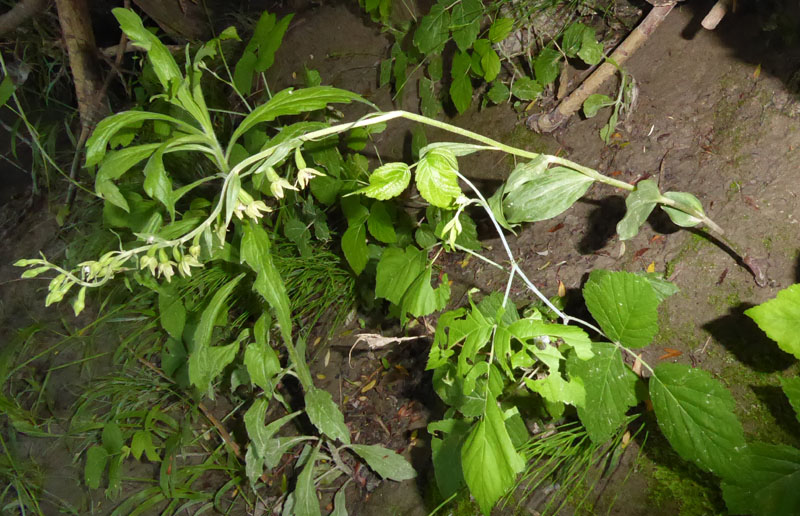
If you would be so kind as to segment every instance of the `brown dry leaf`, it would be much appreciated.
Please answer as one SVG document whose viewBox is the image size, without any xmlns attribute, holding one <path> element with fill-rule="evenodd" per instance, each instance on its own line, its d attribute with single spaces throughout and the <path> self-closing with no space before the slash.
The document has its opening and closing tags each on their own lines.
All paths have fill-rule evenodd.
<svg viewBox="0 0 800 516">
<path fill-rule="evenodd" d="M 365 393 L 374 388 L 376 384 L 376 380 L 373 379 L 373 380 L 368 383 L 361 389 L 361 393 Z"/>
<path fill-rule="evenodd" d="M 626 431 L 624 435 L 623 433 L 621 444 L 623 449 L 626 448 L 629 443 L 631 438 L 630 431 Z"/>
<path fill-rule="evenodd" d="M 564 226 L 564 224 L 562 223 L 558 223 L 547 230 L 548 233 L 552 233 L 557 231 L 563 228 Z"/>
<path fill-rule="evenodd" d="M 650 261 L 652 262 L 647 266 L 646 271 L 648 273 L 654 273 L 655 271 L 655 263 L 654 261 Z"/>
<path fill-rule="evenodd" d="M 564 283 L 560 280 L 559 279 L 557 295 L 560 297 L 565 297 L 566 295 L 566 289 Z"/>
<path fill-rule="evenodd" d="M 753 79 L 756 80 L 760 77 L 761 69 L 761 63 L 759 63 L 753 73 Z"/>
<path fill-rule="evenodd" d="M 682 351 L 672 348 L 667 347 L 663 350 L 667 353 L 665 353 L 659 357 L 659 360 L 663 360 L 672 358 L 676 358 L 682 355 L 683 353 Z"/>
</svg>

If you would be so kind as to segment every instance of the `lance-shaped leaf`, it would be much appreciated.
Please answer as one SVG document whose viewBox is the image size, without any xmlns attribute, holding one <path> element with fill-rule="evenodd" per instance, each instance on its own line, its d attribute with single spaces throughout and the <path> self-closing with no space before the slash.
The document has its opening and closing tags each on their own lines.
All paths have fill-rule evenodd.
<svg viewBox="0 0 800 516">
<path fill-rule="evenodd" d="M 627 347 L 638 348 L 648 345 L 658 330 L 658 316 L 657 311 L 658 299 L 653 288 L 646 278 L 627 272 L 611 272 L 603 271 L 597 273 L 593 272 L 583 289 L 584 299 L 589 310 L 609 338 Z"/>
<path fill-rule="evenodd" d="M 584 385 L 588 386 L 584 405 L 578 408 L 578 415 L 592 440 L 599 445 L 606 442 L 625 421 L 627 409 L 637 404 L 635 393 L 636 375 L 623 364 L 621 354 L 611 343 L 593 343 L 593 350 L 596 355 L 588 360 L 582 360 L 574 354 L 570 354 L 567 360 L 567 371 L 571 376 L 582 379 Z"/>
<path fill-rule="evenodd" d="M 486 402 L 484 416 L 467 438 L 462 448 L 461 457 L 464 477 L 471 493 L 477 501 L 483 513 L 488 515 L 497 500 L 505 494 L 514 485 L 516 476 L 525 466 L 524 460 L 515 450 L 505 425 L 502 413 L 494 400 L 490 399 Z"/>
<path fill-rule="evenodd" d="M 373 470 L 385 479 L 400 481 L 411 479 L 416 477 L 416 472 L 406 459 L 393 451 L 377 445 L 367 445 L 353 444 L 348 447 L 362 457 Z"/>
<path fill-rule="evenodd" d="M 160 120 L 178 125 L 184 130 L 195 133 L 199 132 L 194 127 L 177 119 L 163 114 L 140 111 L 129 111 L 112 115 L 99 122 L 86 144 L 86 159 L 85 166 L 89 167 L 98 164 L 105 155 L 109 140 L 120 130 L 129 126 L 139 124 L 146 120 Z M 154 150 L 159 144 L 148 144 Z"/>
<path fill-rule="evenodd" d="M 754 443 L 747 446 L 747 453 L 749 460 L 747 474 L 739 477 L 725 479 L 722 485 L 723 496 L 730 514 L 746 514 L 756 516 L 793 516 L 800 513 L 800 450 L 791 446 Z"/>
<path fill-rule="evenodd" d="M 745 311 L 745 314 L 752 318 L 767 336 L 776 342 L 781 349 L 788 353 L 793 354 L 796 358 L 800 358 L 800 284 L 795 284 L 779 292 L 775 298 Z"/>
<path fill-rule="evenodd" d="M 313 387 L 306 392 L 305 397 L 306 409 L 308 417 L 320 432 L 333 439 L 338 439 L 346 444 L 350 444 L 350 436 L 349 431 L 344 422 L 344 418 L 336 403 L 333 400 L 331 394 L 324 390 Z"/>
<path fill-rule="evenodd" d="M 458 165 L 456 156 L 451 150 L 444 148 L 433 148 L 423 155 L 417 165 L 415 179 L 418 188 L 423 198 L 431 204 L 438 207 L 447 208 L 451 206 L 453 202 L 461 193 L 457 177 Z"/>
<path fill-rule="evenodd" d="M 567 209 L 584 194 L 592 183 L 593 179 L 578 172 L 562 167 L 554 167 L 539 174 L 515 188 L 505 190 L 507 194 L 503 202 L 505 217 L 509 223 L 531 222 L 548 219 L 554 217 Z M 533 170 L 538 171 L 539 167 L 532 162 Z"/>
<path fill-rule="evenodd" d="M 634 191 L 627 196 L 626 201 L 626 213 L 622 220 L 617 224 L 617 230 L 620 240 L 628 240 L 634 237 L 638 232 L 640 227 L 648 217 L 658 202 L 661 196 L 656 182 L 651 179 L 646 179 L 638 183 Z"/>
<path fill-rule="evenodd" d="M 725 479 L 739 478 L 743 473 L 742 464 L 746 446 L 742 427 L 734 412 L 735 402 L 731 394 L 705 371 L 674 363 L 662 363 L 654 369 L 650 382 L 649 390 L 659 426 L 670 443 L 680 456 L 704 469 Z"/>
<path fill-rule="evenodd" d="M 296 516 L 320 516 L 321 514 L 313 474 L 319 448 L 321 441 L 312 451 L 298 477 L 294 493 L 294 504 L 292 513 Z"/>
</svg>

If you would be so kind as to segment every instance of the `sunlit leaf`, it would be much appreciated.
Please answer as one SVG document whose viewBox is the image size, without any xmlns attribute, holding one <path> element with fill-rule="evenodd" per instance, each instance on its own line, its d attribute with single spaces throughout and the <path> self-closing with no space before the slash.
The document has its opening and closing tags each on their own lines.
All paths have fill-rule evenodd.
<svg viewBox="0 0 800 516">
<path fill-rule="evenodd" d="M 410 182 L 411 174 L 408 164 L 398 162 L 396 163 L 387 163 L 374 170 L 370 175 L 369 182 L 369 186 L 357 190 L 356 193 L 362 193 L 368 197 L 374 198 L 380 200 L 386 200 L 395 197 L 404 191 Z"/>
<path fill-rule="evenodd" d="M 795 284 L 778 292 L 775 298 L 759 305 L 746 310 L 745 314 L 754 320 L 770 339 L 774 340 L 782 350 L 800 359 L 800 284 Z"/>
<path fill-rule="evenodd" d="M 401 481 L 411 479 L 417 476 L 416 472 L 406 459 L 393 451 L 377 445 L 369 445 L 353 444 L 348 447 L 365 460 L 370 467 L 383 478 L 397 481 Z"/>
<path fill-rule="evenodd" d="M 620 240 L 628 240 L 634 237 L 638 232 L 640 227 L 646 220 L 658 202 L 661 196 L 656 182 L 650 178 L 637 183 L 635 190 L 629 194 L 626 200 L 626 213 L 624 217 L 617 225 L 617 230 Z"/>
<path fill-rule="evenodd" d="M 453 152 L 444 148 L 434 148 L 423 155 L 417 165 L 415 176 L 416 184 L 423 198 L 431 204 L 438 207 L 447 208 L 451 206 L 453 202 L 461 193 L 457 176 L 458 166 L 457 159 Z"/>
<path fill-rule="evenodd" d="M 530 222 L 549 219 L 565 211 L 586 192 L 593 182 L 591 178 L 578 172 L 562 167 L 556 167 L 550 169 L 518 187 L 509 190 L 507 186 L 505 191 L 506 195 L 503 202 L 505 217 L 509 223 Z"/>
</svg>

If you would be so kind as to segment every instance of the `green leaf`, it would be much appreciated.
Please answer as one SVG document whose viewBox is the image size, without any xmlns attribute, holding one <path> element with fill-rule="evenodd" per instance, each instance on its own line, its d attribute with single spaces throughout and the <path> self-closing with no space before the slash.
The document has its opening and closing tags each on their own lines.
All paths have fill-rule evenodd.
<svg viewBox="0 0 800 516">
<path fill-rule="evenodd" d="M 250 94 L 252 90 L 252 82 L 256 63 L 258 58 L 253 50 L 245 49 L 239 59 L 236 63 L 233 74 L 233 80 L 234 86 L 239 93 L 246 96 Z"/>
<path fill-rule="evenodd" d="M 416 184 L 423 198 L 431 204 L 438 207 L 447 208 L 451 206 L 453 202 L 461 193 L 461 189 L 458 184 L 457 172 L 458 168 L 457 158 L 452 151 L 442 148 L 434 148 L 423 155 L 417 165 L 415 179 Z"/>
<path fill-rule="evenodd" d="M 481 19 L 485 8 L 480 0 L 463 0 L 454 5 L 451 12 L 451 20 L 452 38 L 461 52 L 465 52 L 472 46 L 480 32 Z"/>
<path fill-rule="evenodd" d="M 624 217 L 617 225 L 617 230 L 620 240 L 628 240 L 634 237 L 638 232 L 640 227 L 646 220 L 658 202 L 661 196 L 659 192 L 657 183 L 651 179 L 646 179 L 637 184 L 634 191 L 627 196 L 626 201 L 626 213 Z"/>
<path fill-rule="evenodd" d="M 367 221 L 367 227 L 371 235 L 377 240 L 383 243 L 389 244 L 397 242 L 397 236 L 394 227 L 392 218 L 385 204 L 380 202 L 375 202 L 371 207 L 369 217 Z"/>
<path fill-rule="evenodd" d="M 745 442 L 742 427 L 734 412 L 735 402 L 731 394 L 705 371 L 676 363 L 662 363 L 656 367 L 650 380 L 650 394 L 659 426 L 671 445 L 681 457 L 696 464 L 700 467 L 725 479 L 739 478 L 744 473 L 741 462 L 745 449 Z"/>
<path fill-rule="evenodd" d="M 423 17 L 413 36 L 413 43 L 422 54 L 438 53 L 442 51 L 449 38 L 449 32 L 450 16 L 448 12 L 440 2 L 432 6 L 428 14 Z"/>
<path fill-rule="evenodd" d="M 464 477 L 471 493 L 477 501 L 483 513 L 488 515 L 498 499 L 514 486 L 516 476 L 525 466 L 525 462 L 514 448 L 505 426 L 502 413 L 493 399 L 488 399 L 484 416 L 467 438 L 463 446 L 461 454 Z"/>
<path fill-rule="evenodd" d="M 800 450 L 790 446 L 761 443 L 748 444 L 747 453 L 749 461 L 746 475 L 726 479 L 722 484 L 723 498 L 731 514 L 749 514 L 755 516 L 793 516 L 800 513 Z"/>
<path fill-rule="evenodd" d="M 611 339 L 629 348 L 639 348 L 649 345 L 658 330 L 658 300 L 653 288 L 646 279 L 634 274 L 626 272 L 601 273 L 597 274 L 593 271 L 583 289 L 583 295 L 587 307 L 604 332 Z"/>
<path fill-rule="evenodd" d="M 265 461 L 264 457 L 259 456 L 255 451 L 255 447 L 251 445 L 247 449 L 245 456 L 245 472 L 247 477 L 250 482 L 251 486 L 254 486 L 259 480 L 263 473 Z"/>
<path fill-rule="evenodd" d="M 498 43 L 504 40 L 510 33 L 512 29 L 514 20 L 511 18 L 497 18 L 490 27 L 489 32 L 489 38 L 492 43 Z"/>
<path fill-rule="evenodd" d="M 521 77 L 512 83 L 511 94 L 515 97 L 524 101 L 530 101 L 535 99 L 542 93 L 543 89 L 542 85 L 538 82 L 528 77 Z"/>
<path fill-rule="evenodd" d="M 481 66 L 483 70 L 483 77 L 486 82 L 492 82 L 498 75 L 501 67 L 501 63 L 498 54 L 491 48 L 490 50 L 481 56 Z"/>
<path fill-rule="evenodd" d="M 614 105 L 614 101 L 609 96 L 600 94 L 591 94 L 584 102 L 583 107 L 584 115 L 588 118 L 594 117 L 601 108 Z"/>
<path fill-rule="evenodd" d="M 487 149 L 487 146 L 481 145 L 453 142 L 435 142 L 424 146 L 420 150 L 419 155 L 423 157 L 434 149 L 445 150 L 452 152 L 454 156 L 459 157 L 469 155 L 476 152 Z"/>
<path fill-rule="evenodd" d="M 0 83 L 0 107 L 4 106 L 6 103 L 16 90 L 16 86 L 10 76 L 6 75 Z"/>
<path fill-rule="evenodd" d="M 169 93 L 172 88 L 182 81 L 183 77 L 174 59 L 165 45 L 159 40 L 157 36 L 143 26 L 141 18 L 130 9 L 116 8 L 111 11 L 117 19 L 122 29 L 132 42 L 146 51 L 155 73 L 164 90 Z"/>
<path fill-rule="evenodd" d="M 587 27 L 582 34 L 582 38 L 581 49 L 576 53 L 586 64 L 595 65 L 601 62 L 604 58 L 603 45 L 595 40 L 595 29 Z"/>
<path fill-rule="evenodd" d="M 162 144 L 144 144 L 109 152 L 102 161 L 95 178 L 96 182 L 118 179 L 138 163 L 152 155 Z"/>
<path fill-rule="evenodd" d="M 450 97 L 459 114 L 463 114 L 469 107 L 472 101 L 473 88 L 470 80 L 468 76 L 464 75 L 465 76 L 454 77 L 451 83 L 449 90 Z"/>
<path fill-rule="evenodd" d="M 542 379 L 537 379 L 525 378 L 524 380 L 527 387 L 534 392 L 540 394 L 545 401 L 552 403 L 560 403 L 569 404 L 579 408 L 585 406 L 586 390 L 581 379 L 577 378 L 568 380 L 565 380 L 557 370 L 551 370 L 550 374 L 546 377 Z"/>
<path fill-rule="evenodd" d="M 306 411 L 308 416 L 311 421 L 319 431 L 332 439 L 337 439 L 346 444 L 350 444 L 350 436 L 349 431 L 344 422 L 344 418 L 336 403 L 334 402 L 330 393 L 321 389 L 315 388 L 311 388 L 306 392 L 305 397 Z"/>
<path fill-rule="evenodd" d="M 345 485 L 343 487 L 339 489 L 334 497 L 334 509 L 329 516 L 349 516 L 346 507 L 346 494 Z"/>
<path fill-rule="evenodd" d="M 440 285 L 434 290 L 431 285 L 432 272 L 430 267 L 426 267 L 424 271 L 412 282 L 402 299 L 400 304 L 401 310 L 401 324 L 405 323 L 405 314 L 410 312 L 412 316 L 417 317 L 425 316 L 442 309 L 446 306 L 450 293 L 450 289 L 446 273 L 443 277 Z"/>
<path fill-rule="evenodd" d="M 771 339 L 775 341 L 782 350 L 800 359 L 800 284 L 796 284 L 778 292 L 777 296 L 773 299 L 754 307 L 747 309 L 744 313 L 756 322 L 759 327 Z"/>
<path fill-rule="evenodd" d="M 161 326 L 168 334 L 176 340 L 181 341 L 186 319 L 186 310 L 184 306 L 179 293 L 171 284 L 166 284 L 161 286 L 158 292 L 158 306 Z"/>
<path fill-rule="evenodd" d="M 246 348 L 244 356 L 244 364 L 252 382 L 266 392 L 271 392 L 272 388 L 271 381 L 281 370 L 280 361 L 275 351 L 270 345 L 268 340 L 269 330 L 267 323 L 267 316 L 264 313 L 256 322 L 254 326 L 255 342 L 251 342 Z"/>
<path fill-rule="evenodd" d="M 91 489 L 95 489 L 99 488 L 103 473 L 106 468 L 108 457 L 108 453 L 105 448 L 96 445 L 89 448 L 86 453 L 86 461 L 84 471 L 84 479 L 87 486 Z"/>
<path fill-rule="evenodd" d="M 560 73 L 560 61 L 562 58 L 562 54 L 551 47 L 545 47 L 536 58 L 533 65 L 536 81 L 543 86 L 553 83 Z"/>
<path fill-rule="evenodd" d="M 270 439 L 272 438 L 272 434 L 268 432 L 265 422 L 266 413 L 269 406 L 269 400 L 264 397 L 258 397 L 245 413 L 243 418 L 247 434 L 251 442 L 250 446 L 255 452 L 258 457 L 264 457 Z"/>
<path fill-rule="evenodd" d="M 155 447 L 152 440 L 152 435 L 149 431 L 143 430 L 137 430 L 134 434 L 131 440 L 131 453 L 137 460 L 141 460 L 142 454 L 144 453 L 149 461 L 154 462 L 158 462 L 161 460 Z"/>
<path fill-rule="evenodd" d="M 207 390 L 210 386 L 211 382 L 222 372 L 224 368 L 234 360 L 239 349 L 239 340 L 230 344 L 223 346 L 210 346 L 197 349 L 189 356 L 188 364 L 189 370 L 189 377 L 191 384 L 203 390 Z"/>
<path fill-rule="evenodd" d="M 669 216 L 673 223 L 681 227 L 693 227 L 702 222 L 702 220 L 694 216 L 672 207 L 662 205 L 661 207 Z M 667 192 L 662 195 L 667 198 L 695 209 L 700 213 L 704 213 L 702 203 L 692 194 L 684 192 Z"/>
<path fill-rule="evenodd" d="M 567 360 L 567 371 L 571 377 L 579 377 L 587 388 L 584 406 L 578 408 L 578 415 L 593 442 L 597 444 L 602 444 L 609 440 L 626 420 L 626 411 L 637 403 L 635 392 L 636 375 L 624 365 L 619 351 L 612 343 L 593 343 L 594 356 L 588 360 L 581 360 L 576 354 L 570 354 Z"/>
<path fill-rule="evenodd" d="M 109 455 L 112 455 L 121 453 L 124 441 L 121 429 L 115 422 L 109 422 L 104 425 L 102 433 L 102 439 L 103 447 L 105 448 Z"/>
<path fill-rule="evenodd" d="M 141 111 L 128 111 L 107 117 L 99 122 L 86 144 L 86 157 L 85 166 L 89 167 L 100 163 L 106 153 L 108 142 L 117 132 L 126 127 L 138 124 L 146 120 L 162 120 L 179 126 L 183 129 L 195 134 L 199 134 L 199 130 L 188 124 L 177 119 L 163 114 Z M 149 144 L 154 150 L 160 144 Z"/>
<path fill-rule="evenodd" d="M 369 445 L 353 444 L 348 447 L 366 461 L 370 468 L 383 478 L 398 481 L 408 480 L 417 477 L 416 471 L 406 459 L 393 451 L 377 445 Z"/>
<path fill-rule="evenodd" d="M 461 451 L 463 442 L 471 429 L 471 425 L 467 421 L 459 419 L 449 419 L 429 423 L 428 432 L 431 436 L 431 452 L 437 486 L 442 497 L 447 498 L 459 490 L 464 486 L 464 481 L 461 460 Z M 438 431 L 445 432 L 443 438 L 438 437 L 433 433 Z"/>
<path fill-rule="evenodd" d="M 593 345 L 587 333 L 582 329 L 576 326 L 570 326 L 533 320 L 525 318 L 508 325 L 508 330 L 511 335 L 519 340 L 523 341 L 542 336 L 547 336 L 561 338 L 567 346 L 572 347 L 579 359 L 586 360 L 593 357 Z"/>
<path fill-rule="evenodd" d="M 408 164 L 397 162 L 392 163 L 387 163 L 374 170 L 369 179 L 369 186 L 359 189 L 354 193 L 362 193 L 368 197 L 374 198 L 380 200 L 386 200 L 395 197 L 404 191 L 410 182 L 411 174 Z"/>
<path fill-rule="evenodd" d="M 260 73 L 265 71 L 271 67 L 274 62 L 275 54 L 281 44 L 286 31 L 294 15 L 290 13 L 279 20 L 270 31 L 266 34 L 264 38 L 258 41 L 258 59 L 255 66 L 255 72 Z"/>
<path fill-rule="evenodd" d="M 277 93 L 267 102 L 257 107 L 248 115 L 244 118 L 234 132 L 229 141 L 229 149 L 245 133 L 254 126 L 260 123 L 269 122 L 280 116 L 295 115 L 311 111 L 323 109 L 331 103 L 349 103 L 353 101 L 366 102 L 360 95 L 344 90 L 328 86 L 319 86 L 295 90 L 291 88 L 284 89 Z"/>
<path fill-rule="evenodd" d="M 367 229 L 364 223 L 354 225 L 350 225 L 342 236 L 341 243 L 342 250 L 348 263 L 357 276 L 364 270 L 369 258 L 369 252 L 367 244 L 366 235 Z"/>
<path fill-rule="evenodd" d="M 589 28 L 581 23 L 573 23 L 564 30 L 562 37 L 561 49 L 567 56 L 571 58 L 576 56 L 582 45 L 584 32 Z"/>
<path fill-rule="evenodd" d="M 427 259 L 425 253 L 409 245 L 405 250 L 398 248 L 389 248 L 385 249 L 377 266 L 375 294 L 376 298 L 383 298 L 399 306 L 404 295 L 411 284 L 423 271 L 426 267 Z"/>
<path fill-rule="evenodd" d="M 163 154 L 167 144 L 162 144 L 150 157 L 145 166 L 144 171 L 145 179 L 143 183 L 143 189 L 148 196 L 161 202 L 167 209 L 172 219 L 174 219 L 174 202 L 172 199 L 172 182 L 166 172 L 163 162 Z"/>
<path fill-rule="evenodd" d="M 503 202 L 505 218 L 509 223 L 530 222 L 552 218 L 566 210 L 586 192 L 593 182 L 591 178 L 573 170 L 562 167 L 554 167 L 543 172 L 533 179 L 516 188 L 510 190 L 506 187 L 507 194 Z"/>
<path fill-rule="evenodd" d="M 257 274 L 256 280 L 253 284 L 253 289 L 263 297 L 274 311 L 284 342 L 292 343 L 292 330 L 291 311 L 288 297 L 285 286 L 281 277 L 273 262 L 269 247 L 270 236 L 262 226 L 248 223 L 242 226 L 244 232 L 241 245 L 241 257 Z"/>
<path fill-rule="evenodd" d="M 294 493 L 294 506 L 291 514 L 298 516 L 320 516 L 321 514 L 314 479 L 314 468 L 319 448 L 318 446 L 313 448 L 300 474 L 298 475 L 296 487 Z"/>
<path fill-rule="evenodd" d="M 379 74 L 379 88 L 381 88 L 388 84 L 391 80 L 392 74 L 392 58 L 388 58 L 381 61 L 380 65 Z"/>
<path fill-rule="evenodd" d="M 499 81 L 495 81 L 489 90 L 486 95 L 492 103 L 499 104 L 508 101 L 510 97 L 510 91 L 508 87 L 503 83 Z"/>
<path fill-rule="evenodd" d="M 96 182 L 95 187 L 96 193 L 102 198 L 111 204 L 127 212 L 131 212 L 127 201 L 118 188 L 113 182 L 105 180 L 104 181 Z"/>
<path fill-rule="evenodd" d="M 420 109 L 422 115 L 431 118 L 435 118 L 442 109 L 442 105 L 436 95 L 433 81 L 425 77 L 420 77 L 418 84 L 418 88 L 420 100 Z"/>
<path fill-rule="evenodd" d="M 195 330 L 193 342 L 194 350 L 210 346 L 213 329 L 221 313 L 225 306 L 227 299 L 245 274 L 241 273 L 216 291 L 210 302 L 203 311 L 201 315 L 200 321 Z"/>
<path fill-rule="evenodd" d="M 781 378 L 781 382 L 782 388 L 795 412 L 796 417 L 800 422 L 800 377 L 795 377 L 791 378 Z"/>
<path fill-rule="evenodd" d="M 427 71 L 430 78 L 433 82 L 440 81 L 443 77 L 443 59 L 441 54 L 435 54 L 428 57 Z"/>
</svg>

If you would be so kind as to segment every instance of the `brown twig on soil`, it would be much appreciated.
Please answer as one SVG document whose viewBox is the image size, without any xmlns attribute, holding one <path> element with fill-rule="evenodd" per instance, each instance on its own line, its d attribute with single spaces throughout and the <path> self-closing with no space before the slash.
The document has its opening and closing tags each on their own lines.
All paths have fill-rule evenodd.
<svg viewBox="0 0 800 516">
<path fill-rule="evenodd" d="M 578 112 L 586 99 L 601 87 L 604 82 L 615 74 L 620 66 L 640 47 L 661 23 L 673 8 L 676 2 L 666 5 L 654 7 L 643 20 L 614 51 L 609 58 L 588 77 L 580 86 L 563 100 L 553 111 L 543 114 L 535 114 L 528 118 L 527 125 L 530 129 L 539 132 L 551 132 L 561 126 L 569 117 Z"/>
</svg>

